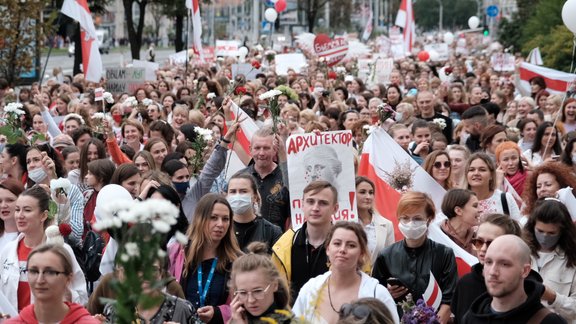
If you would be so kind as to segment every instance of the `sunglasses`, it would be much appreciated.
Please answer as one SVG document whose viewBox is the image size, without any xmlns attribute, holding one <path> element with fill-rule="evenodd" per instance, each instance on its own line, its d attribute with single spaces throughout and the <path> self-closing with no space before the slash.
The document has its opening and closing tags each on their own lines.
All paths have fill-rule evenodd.
<svg viewBox="0 0 576 324">
<path fill-rule="evenodd" d="M 473 238 L 471 241 L 471 242 L 475 249 L 480 250 L 485 244 L 486 246 L 487 249 L 493 241 L 492 240 L 488 240 L 486 241 L 482 239 L 478 238 Z"/>
<path fill-rule="evenodd" d="M 439 162 L 436 162 L 432 165 L 436 168 L 439 169 L 443 166 L 445 168 L 450 168 L 451 166 L 451 162 L 449 161 L 442 162 L 438 161 Z"/>
<path fill-rule="evenodd" d="M 345 318 L 349 316 L 349 315 L 353 315 L 357 320 L 366 320 L 369 316 L 371 314 L 371 310 L 368 306 L 360 304 L 343 304 L 339 312 L 340 318 Z"/>
</svg>

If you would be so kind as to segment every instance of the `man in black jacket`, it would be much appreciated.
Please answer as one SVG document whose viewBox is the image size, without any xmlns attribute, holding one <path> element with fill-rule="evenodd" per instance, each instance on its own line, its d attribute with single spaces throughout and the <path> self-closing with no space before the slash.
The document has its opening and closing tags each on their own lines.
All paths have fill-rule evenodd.
<svg viewBox="0 0 576 324">
<path fill-rule="evenodd" d="M 562 317 L 548 310 L 542 305 L 540 300 L 544 287 L 537 283 L 530 280 L 526 280 L 531 270 L 530 248 L 522 239 L 514 235 L 504 235 L 495 239 L 489 247 L 486 253 L 483 272 L 488 292 L 478 297 L 464 317 L 463 322 L 468 324 L 479 323 L 543 323 L 548 324 L 567 323 Z"/>
</svg>

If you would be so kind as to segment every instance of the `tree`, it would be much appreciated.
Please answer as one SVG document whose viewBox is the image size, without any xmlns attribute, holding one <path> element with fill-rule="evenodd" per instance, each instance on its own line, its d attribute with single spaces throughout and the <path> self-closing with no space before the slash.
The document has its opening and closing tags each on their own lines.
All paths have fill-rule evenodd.
<svg viewBox="0 0 576 324">
<path fill-rule="evenodd" d="M 351 15 L 353 10 L 352 7 L 352 2 L 348 0 L 336 0 L 331 2 L 330 19 L 330 29 L 335 32 L 338 33 L 349 30 L 351 26 Z"/>
<path fill-rule="evenodd" d="M 298 5 L 299 10 L 304 10 L 306 16 L 306 20 L 308 25 L 308 32 L 313 33 L 314 28 L 320 12 L 328 2 L 330 0 L 299 0 Z"/>
<path fill-rule="evenodd" d="M 522 31 L 522 24 L 517 13 L 510 20 L 503 18 L 500 22 L 498 28 L 498 39 L 503 46 L 507 48 L 512 46 L 515 51 L 521 50 L 521 44 L 522 44 L 520 40 Z"/>
<path fill-rule="evenodd" d="M 535 7 L 531 8 L 532 13 L 529 18 L 525 20 L 520 20 L 523 24 L 521 43 L 525 44 L 538 35 L 545 35 L 549 36 L 552 29 L 559 25 L 564 25 L 561 16 L 562 7 L 566 0 L 547 0 L 545 1 L 540 1 Z M 528 53 L 529 49 L 523 47 L 523 52 Z"/>
<path fill-rule="evenodd" d="M 574 39 L 574 35 L 563 25 L 558 25 L 551 29 L 549 34 L 542 34 L 535 37 L 528 41 L 523 48 L 526 50 L 538 47 L 540 48 L 542 56 L 544 62 L 544 66 L 567 72 L 571 72 L 570 69 L 572 61 L 572 43 Z"/>
<path fill-rule="evenodd" d="M 447 30 L 453 29 L 468 28 L 468 22 L 469 17 L 475 15 L 477 11 L 477 6 L 475 0 L 439 0 L 442 1 L 443 12 L 442 27 Z M 437 30 L 439 23 L 439 5 L 438 0 L 418 0 L 414 5 L 414 13 L 416 25 L 423 30 Z"/>
<path fill-rule="evenodd" d="M 2 22 L 0 25 L 0 74 L 11 84 L 15 84 L 20 80 L 23 73 L 35 70 L 38 75 L 42 72 L 37 69 L 38 64 L 34 64 L 40 57 L 40 39 L 41 34 L 50 35 L 53 29 L 52 22 L 54 17 L 49 17 L 44 21 L 42 21 L 42 11 L 47 4 L 43 1 L 29 1 L 25 3 L 20 1 L 8 0 L 0 0 L 0 7 L 3 13 Z"/>
<path fill-rule="evenodd" d="M 122 0 L 124 8 L 130 46 L 131 51 L 131 55 L 133 59 L 140 59 L 140 50 L 142 46 L 142 36 L 144 25 L 145 11 L 149 0 Z M 139 9 L 139 14 L 138 21 L 136 25 L 133 19 L 132 8 L 135 3 Z"/>
</svg>

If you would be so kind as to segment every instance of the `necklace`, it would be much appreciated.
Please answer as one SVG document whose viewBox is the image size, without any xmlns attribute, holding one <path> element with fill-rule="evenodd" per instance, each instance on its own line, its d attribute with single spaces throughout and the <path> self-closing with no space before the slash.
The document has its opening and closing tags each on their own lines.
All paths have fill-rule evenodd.
<svg viewBox="0 0 576 324">
<path fill-rule="evenodd" d="M 330 276 L 328 279 L 328 291 L 329 303 L 333 311 L 338 314 L 339 312 L 334 306 L 332 302 L 330 287 Z"/>
</svg>

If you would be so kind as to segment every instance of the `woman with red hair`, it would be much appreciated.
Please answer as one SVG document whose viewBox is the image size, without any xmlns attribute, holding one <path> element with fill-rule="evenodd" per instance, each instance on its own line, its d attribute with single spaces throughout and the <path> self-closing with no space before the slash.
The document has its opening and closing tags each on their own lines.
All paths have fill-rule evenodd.
<svg viewBox="0 0 576 324">
<path fill-rule="evenodd" d="M 522 195 L 524 188 L 524 184 L 529 174 L 522 161 L 522 156 L 520 148 L 517 144 L 511 141 L 505 141 L 497 146 L 495 150 L 496 161 L 498 166 L 497 173 L 497 183 L 502 188 L 504 184 L 504 178 L 508 181 L 519 195 Z"/>
</svg>

